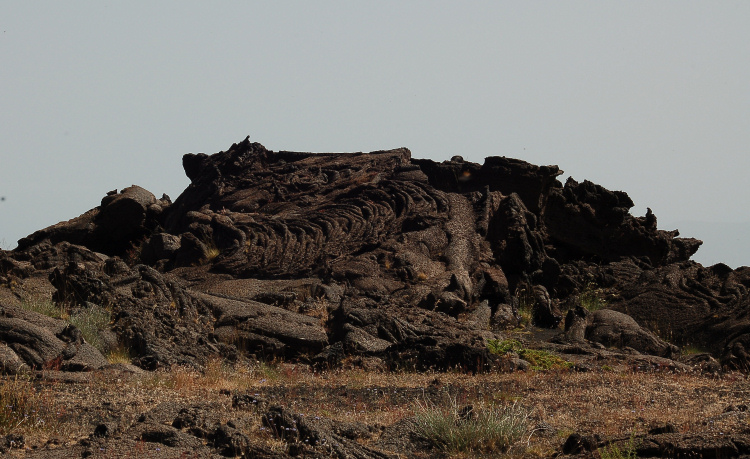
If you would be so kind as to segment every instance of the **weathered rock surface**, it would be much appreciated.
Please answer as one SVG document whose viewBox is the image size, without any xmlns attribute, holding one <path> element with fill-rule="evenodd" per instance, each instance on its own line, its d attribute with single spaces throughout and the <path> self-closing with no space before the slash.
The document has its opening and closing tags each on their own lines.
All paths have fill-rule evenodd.
<svg viewBox="0 0 750 459">
<path fill-rule="evenodd" d="M 7 374 L 15 374 L 32 369 L 60 369 L 68 371 L 76 371 L 100 369 L 108 364 L 106 358 L 95 348 L 84 341 L 79 330 L 73 326 L 61 320 L 56 320 L 40 314 L 15 307 L 0 307 L 0 369 Z"/>
<path fill-rule="evenodd" d="M 330 456 L 340 458 L 383 459 L 399 457 L 394 454 L 379 451 L 357 443 L 357 439 L 368 439 L 374 435 L 367 426 L 355 423 L 336 422 L 323 418 L 312 419 L 303 416 L 290 413 L 280 407 L 272 407 L 263 417 L 264 424 L 286 442 L 298 445 L 296 453 L 312 452 L 314 448 L 326 450 Z"/>
<path fill-rule="evenodd" d="M 714 433 L 698 434 L 683 434 L 677 433 L 675 428 L 667 423 L 667 428 L 628 438 L 603 439 L 598 435 L 583 435 L 576 433 L 570 435 L 562 447 L 562 454 L 569 455 L 590 457 L 591 453 L 599 450 L 620 452 L 630 454 L 634 457 L 714 457 L 718 458 L 745 457 L 750 453 L 750 438 L 744 433 L 731 433 L 718 435 Z"/>
<path fill-rule="evenodd" d="M 490 157 L 481 166 L 455 157 L 450 161 L 414 160 L 407 149 L 348 154 L 276 153 L 246 139 L 222 153 L 184 155 L 183 166 L 192 183 L 173 203 L 136 186 L 107 194 L 98 207 L 70 221 L 59 223 L 20 240 L 18 249 L 0 254 L 0 282 L 18 298 L 34 294 L 43 283 L 53 292 L 52 301 L 70 308 L 97 307 L 111 311 L 112 323 L 102 332 L 102 352 L 121 345 L 130 349 L 136 364 L 147 369 L 179 364 L 199 366 L 215 356 L 230 359 L 282 357 L 335 366 L 351 354 L 386 367 L 492 369 L 496 359 L 486 351 L 486 342 L 520 324 L 518 291 L 530 293 L 534 323 L 554 330 L 592 282 L 609 295 L 608 309 L 569 319 L 562 343 L 594 342 L 615 349 L 669 359 L 678 353 L 673 344 L 702 346 L 727 367 L 748 369 L 750 268 L 704 267 L 689 260 L 701 241 L 679 238 L 677 231 L 660 231 L 650 210 L 644 218 L 629 215 L 633 204 L 627 194 L 569 178 L 564 185 L 556 179 L 563 173 L 557 166 L 538 166 L 510 158 Z M 78 338 L 65 338 L 52 322 L 41 324 L 6 314 L 0 320 L 0 354 L 6 372 L 16 372 L 24 365 L 36 368 L 58 358 L 81 370 L 102 363 Z"/>
<path fill-rule="evenodd" d="M 580 306 L 569 310 L 565 320 L 565 328 L 563 333 L 554 340 L 558 342 L 564 342 L 581 344 L 590 341 L 610 348 L 627 349 L 634 352 L 669 358 L 677 357 L 679 348 L 666 342 L 640 326 L 633 318 L 620 312 L 609 309 L 603 309 L 591 312 Z"/>
</svg>

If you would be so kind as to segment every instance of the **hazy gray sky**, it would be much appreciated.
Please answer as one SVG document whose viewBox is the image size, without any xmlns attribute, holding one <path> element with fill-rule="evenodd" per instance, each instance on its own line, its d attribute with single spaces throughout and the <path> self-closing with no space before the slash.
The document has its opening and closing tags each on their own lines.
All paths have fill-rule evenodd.
<svg viewBox="0 0 750 459">
<path fill-rule="evenodd" d="M 750 265 L 750 193 L 747 186 L 750 163 L 750 13 L 749 1 L 434 1 L 176 1 L 1 1 L 0 9 L 0 197 L 0 245 L 14 248 L 16 240 L 42 227 L 74 217 L 98 205 L 107 191 L 135 184 L 176 198 L 188 184 L 180 163 L 184 152 L 218 152 L 249 136 L 272 150 L 333 151 L 368 151 L 406 146 L 415 157 L 443 160 L 457 154 L 478 163 L 491 154 L 517 157 L 536 164 L 556 164 L 577 180 L 589 179 L 608 188 L 627 191 L 637 205 L 632 212 L 640 216 L 651 206 L 661 227 L 705 240 L 695 259 L 705 264 Z"/>
</svg>

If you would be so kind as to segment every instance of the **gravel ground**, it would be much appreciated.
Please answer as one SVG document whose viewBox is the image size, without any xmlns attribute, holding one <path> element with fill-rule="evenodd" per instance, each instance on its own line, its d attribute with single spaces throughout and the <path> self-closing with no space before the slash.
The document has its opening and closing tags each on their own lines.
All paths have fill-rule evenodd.
<svg viewBox="0 0 750 459">
<path fill-rule="evenodd" d="M 301 438 L 282 440 L 263 419 L 270 408 L 281 407 L 288 413 L 314 420 L 323 419 L 366 431 L 355 440 L 360 445 L 398 457 L 472 456 L 491 457 L 498 452 L 447 452 L 418 438 L 409 420 L 423 407 L 473 408 L 477 410 L 514 404 L 523 408 L 528 420 L 524 435 L 507 452 L 517 457 L 549 457 L 560 452 L 570 434 L 597 435 L 604 441 L 640 438 L 652 430 L 669 425 L 670 432 L 684 441 L 690 438 L 711 441 L 750 434 L 747 406 L 750 402 L 750 385 L 744 375 L 728 374 L 721 377 L 661 372 L 638 372 L 625 368 L 586 372 L 564 371 L 499 373 L 476 375 L 456 373 L 407 373 L 370 372 L 356 369 L 314 373 L 306 365 L 278 364 L 257 364 L 231 368 L 214 365 L 202 373 L 180 368 L 157 372 L 142 372 L 123 365 L 102 371 L 76 375 L 49 373 L 29 378 L 6 377 L 0 384 L 4 392 L 28 392 L 37 401 L 28 420 L 3 427 L 9 457 L 221 457 L 222 452 L 193 430 L 172 428 L 181 410 L 196 409 L 206 425 L 230 425 L 247 438 L 247 447 L 259 457 L 284 457 L 290 453 L 308 457 L 326 457 L 325 449 L 306 446 Z M 171 429 L 169 434 L 156 434 L 156 425 Z"/>
</svg>

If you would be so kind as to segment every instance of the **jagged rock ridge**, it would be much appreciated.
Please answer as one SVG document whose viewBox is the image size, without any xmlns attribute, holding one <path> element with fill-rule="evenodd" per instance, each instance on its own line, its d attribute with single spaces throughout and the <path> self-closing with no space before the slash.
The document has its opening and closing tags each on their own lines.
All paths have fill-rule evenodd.
<svg viewBox="0 0 750 459">
<path fill-rule="evenodd" d="M 147 369 L 176 364 L 199 365 L 216 356 L 228 359 L 285 357 L 330 366 L 352 357 L 362 366 L 491 369 L 498 358 L 486 352 L 486 342 L 519 325 L 519 298 L 525 293 L 533 304 L 536 324 L 555 328 L 585 288 L 592 283 L 610 292 L 610 307 L 635 318 L 633 323 L 614 314 L 571 320 L 556 342 L 584 345 L 594 341 L 673 358 L 676 349 L 638 327 L 646 327 L 677 344 L 703 346 L 730 367 L 746 368 L 750 324 L 745 317 L 750 270 L 732 270 L 722 265 L 706 268 L 689 260 L 702 242 L 658 229 L 654 214 L 634 218 L 628 211 L 634 205 L 626 193 L 568 179 L 564 185 L 557 179 L 563 172 L 556 166 L 538 166 L 505 157 L 490 157 L 480 166 L 457 157 L 445 162 L 412 159 L 408 149 L 346 154 L 274 152 L 246 139 L 222 153 L 184 155 L 183 166 L 192 184 L 173 202 L 136 186 L 109 193 L 98 207 L 74 219 L 43 229 L 19 241 L 18 249 L 2 254 L 3 282 L 21 285 L 48 282 L 54 289 L 54 299 L 81 308 L 97 306 L 113 310 L 112 344 L 130 347 L 135 363 Z M 24 358 L 8 334 L 0 337 L 11 348 L 7 362 L 17 357 L 32 366 L 40 363 Z M 3 317 L 14 317 L 10 306 L 3 305 Z"/>
</svg>

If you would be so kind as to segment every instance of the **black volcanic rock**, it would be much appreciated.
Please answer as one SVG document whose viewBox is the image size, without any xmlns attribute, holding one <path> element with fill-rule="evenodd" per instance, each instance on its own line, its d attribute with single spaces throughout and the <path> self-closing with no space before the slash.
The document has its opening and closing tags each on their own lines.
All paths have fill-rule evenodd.
<svg viewBox="0 0 750 459">
<path fill-rule="evenodd" d="M 157 219 L 162 210 L 170 204 L 169 198 L 165 196 L 158 201 L 153 194 L 138 186 L 134 185 L 118 192 L 113 190 L 103 198 L 100 206 L 74 219 L 54 225 L 36 232 L 29 236 L 18 241 L 18 250 L 23 250 L 45 241 L 55 244 L 62 241 L 85 246 L 91 250 L 111 255 L 123 255 L 135 243 L 146 236 L 158 225 Z"/>
<path fill-rule="evenodd" d="M 735 368 L 747 367 L 750 327 L 745 316 L 750 275 L 743 270 L 705 268 L 688 260 L 701 243 L 658 228 L 654 214 L 634 218 L 629 212 L 634 203 L 624 191 L 611 191 L 590 182 L 557 181 L 562 172 L 557 166 L 536 166 L 517 159 L 489 157 L 480 165 L 455 157 L 450 161 L 413 160 L 408 149 L 342 154 L 274 152 L 247 139 L 218 154 L 186 154 L 182 164 L 192 184 L 173 202 L 135 186 L 106 195 L 101 205 L 77 218 L 43 229 L 20 241 L 18 249 L 0 255 L 3 283 L 46 282 L 56 290 L 54 300 L 84 307 L 87 303 L 109 308 L 113 314 L 111 329 L 120 344 L 130 347 L 138 364 L 147 369 L 176 364 L 200 365 L 215 356 L 229 359 L 281 357 L 334 366 L 350 355 L 362 355 L 369 363 L 387 367 L 458 368 L 479 372 L 494 367 L 496 356 L 487 353 L 486 340 L 503 337 L 503 328 L 519 325 L 519 292 L 533 292 L 534 321 L 553 329 L 591 283 L 612 294 L 608 307 L 630 316 L 592 315 L 588 323 L 627 324 L 613 340 L 647 353 L 672 356 L 675 349 L 657 338 L 642 346 L 651 330 L 677 344 L 700 344 Z M 607 341 L 594 330 L 581 329 L 564 338 L 580 344 L 590 340 Z M 630 330 L 644 332 L 629 342 Z"/>
<path fill-rule="evenodd" d="M 635 218 L 629 214 L 629 209 L 633 207 L 633 203 L 626 193 L 619 191 L 612 192 L 588 181 L 579 183 L 569 178 L 564 187 L 552 190 L 543 216 L 545 228 L 551 242 L 556 248 L 555 254 L 560 262 L 578 259 L 608 262 L 616 261 L 628 257 L 636 257 L 645 260 L 652 266 L 659 266 L 670 263 L 685 261 L 697 251 L 702 242 L 694 239 L 680 239 L 677 232 L 656 231 L 656 217 L 649 211 L 645 218 Z"/>
</svg>

